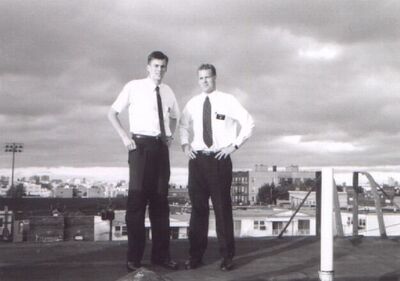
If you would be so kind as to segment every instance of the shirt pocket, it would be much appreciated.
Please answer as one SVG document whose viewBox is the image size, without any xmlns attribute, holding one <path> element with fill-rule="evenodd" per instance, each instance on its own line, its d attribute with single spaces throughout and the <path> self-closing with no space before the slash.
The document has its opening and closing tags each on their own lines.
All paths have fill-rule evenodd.
<svg viewBox="0 0 400 281">
<path fill-rule="evenodd" d="M 226 130 L 227 121 L 228 117 L 226 113 L 223 111 L 214 111 L 213 114 L 212 122 L 213 132 L 219 134 L 217 133 L 222 133 L 223 135 Z"/>
</svg>

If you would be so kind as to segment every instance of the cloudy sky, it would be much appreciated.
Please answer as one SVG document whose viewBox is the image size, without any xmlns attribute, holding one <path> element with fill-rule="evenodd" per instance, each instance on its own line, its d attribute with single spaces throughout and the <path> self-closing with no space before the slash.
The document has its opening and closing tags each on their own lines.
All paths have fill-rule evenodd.
<svg viewBox="0 0 400 281">
<path fill-rule="evenodd" d="M 146 76 L 146 57 L 151 50 L 163 50 L 171 59 L 165 80 L 174 90 L 181 108 L 199 90 L 196 79 L 196 67 L 205 61 L 215 64 L 218 72 L 217 86 L 220 90 L 234 94 L 254 117 L 256 124 L 254 135 L 234 156 L 235 168 L 252 168 L 255 163 L 283 166 L 294 164 L 302 166 L 380 166 L 400 164 L 400 53 L 400 3 L 396 1 L 239 1 L 226 0 L 212 1 L 151 1 L 100 1 L 53 1 L 1 0 L 0 8 L 0 142 L 3 147 L 6 142 L 23 142 L 25 146 L 23 153 L 17 155 L 17 167 L 127 167 L 127 157 L 123 145 L 106 118 L 109 107 L 127 81 Z M 176 140 L 171 149 L 171 161 L 173 167 L 186 167 L 186 160 Z M 1 150 L 0 157 L 0 168 L 10 168 L 12 155 Z"/>
</svg>

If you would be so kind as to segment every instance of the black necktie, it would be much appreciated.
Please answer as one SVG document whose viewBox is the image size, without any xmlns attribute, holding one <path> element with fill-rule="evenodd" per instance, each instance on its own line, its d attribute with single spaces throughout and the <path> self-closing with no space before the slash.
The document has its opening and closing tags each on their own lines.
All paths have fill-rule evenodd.
<svg viewBox="0 0 400 281">
<path fill-rule="evenodd" d="M 165 129 L 163 113 L 162 103 L 160 93 L 159 86 L 158 86 L 154 89 L 156 90 L 157 98 L 158 115 L 159 119 L 160 129 L 161 134 L 161 138 L 164 142 L 166 140 L 166 136 Z"/>
<path fill-rule="evenodd" d="M 203 139 L 205 144 L 209 147 L 211 146 L 213 142 L 212 133 L 211 114 L 211 104 L 208 96 L 207 96 L 204 102 L 203 107 Z"/>
</svg>

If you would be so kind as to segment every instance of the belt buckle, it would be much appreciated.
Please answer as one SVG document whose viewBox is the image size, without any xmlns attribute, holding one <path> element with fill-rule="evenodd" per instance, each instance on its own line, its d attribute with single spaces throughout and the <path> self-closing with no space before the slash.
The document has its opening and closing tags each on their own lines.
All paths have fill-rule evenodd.
<svg viewBox="0 0 400 281">
<path fill-rule="evenodd" d="M 202 155 L 203 154 L 207 156 L 209 156 L 213 154 L 213 152 L 211 151 L 202 151 Z"/>
</svg>

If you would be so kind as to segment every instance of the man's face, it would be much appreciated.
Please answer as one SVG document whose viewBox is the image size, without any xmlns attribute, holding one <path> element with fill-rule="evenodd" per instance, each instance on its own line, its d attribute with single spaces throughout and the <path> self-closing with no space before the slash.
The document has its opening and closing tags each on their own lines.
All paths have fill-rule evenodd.
<svg viewBox="0 0 400 281">
<path fill-rule="evenodd" d="M 149 77 L 154 81 L 161 82 L 167 70 L 167 64 L 166 60 L 154 59 L 153 58 L 147 66 L 147 70 L 149 74 Z"/>
<path fill-rule="evenodd" d="M 211 70 L 207 69 L 208 70 L 199 70 L 198 75 L 198 80 L 200 87 L 204 93 L 210 93 L 216 90 L 216 76 L 213 75 Z"/>
</svg>

